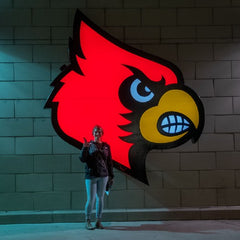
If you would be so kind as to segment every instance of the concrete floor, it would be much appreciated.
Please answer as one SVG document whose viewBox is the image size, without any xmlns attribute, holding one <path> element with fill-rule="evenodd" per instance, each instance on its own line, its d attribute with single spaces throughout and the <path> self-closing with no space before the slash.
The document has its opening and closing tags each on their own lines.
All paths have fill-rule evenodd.
<svg viewBox="0 0 240 240">
<path fill-rule="evenodd" d="M 142 240 L 150 239 L 159 240 L 176 240 L 180 239 L 189 240 L 200 240 L 204 239 L 209 240 L 240 240 L 240 220 L 196 220 L 192 221 L 168 221 L 134 222 L 104 222 L 105 230 L 85 230 L 85 223 L 61 223 L 39 224 L 22 224 L 0 225 L 0 239 L 3 240 L 95 240 L 93 239 L 102 240 L 133 240 L 131 239 Z"/>
</svg>

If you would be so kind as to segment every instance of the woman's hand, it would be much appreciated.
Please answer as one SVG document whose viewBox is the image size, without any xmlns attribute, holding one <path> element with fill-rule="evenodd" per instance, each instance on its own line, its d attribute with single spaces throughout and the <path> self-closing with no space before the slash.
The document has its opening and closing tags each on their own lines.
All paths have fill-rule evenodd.
<svg viewBox="0 0 240 240">
<path fill-rule="evenodd" d="M 89 147 L 89 143 L 87 141 L 85 137 L 83 137 L 84 140 L 83 147 Z"/>
</svg>

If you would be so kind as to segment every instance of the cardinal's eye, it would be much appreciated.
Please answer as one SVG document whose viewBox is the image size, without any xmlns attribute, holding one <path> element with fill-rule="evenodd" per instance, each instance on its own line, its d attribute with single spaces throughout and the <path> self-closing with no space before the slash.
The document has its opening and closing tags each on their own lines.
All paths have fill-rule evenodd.
<svg viewBox="0 0 240 240">
<path fill-rule="evenodd" d="M 138 79 L 135 79 L 132 83 L 130 87 L 130 92 L 132 97 L 137 101 L 142 103 L 150 101 L 154 96 L 153 92 Z"/>
</svg>

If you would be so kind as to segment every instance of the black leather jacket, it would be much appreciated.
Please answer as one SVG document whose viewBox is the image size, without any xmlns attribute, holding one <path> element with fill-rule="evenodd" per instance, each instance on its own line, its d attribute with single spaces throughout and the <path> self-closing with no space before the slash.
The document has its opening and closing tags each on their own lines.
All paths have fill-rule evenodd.
<svg viewBox="0 0 240 240">
<path fill-rule="evenodd" d="M 111 178 L 115 177 L 114 176 L 113 171 L 113 164 L 111 155 L 110 146 L 106 143 L 104 142 L 100 144 L 90 140 L 89 147 L 83 147 L 80 151 L 80 157 L 79 157 L 81 161 L 86 163 L 85 170 L 85 177 L 86 179 L 90 179 L 96 177 L 104 177 L 108 176 Z"/>
</svg>

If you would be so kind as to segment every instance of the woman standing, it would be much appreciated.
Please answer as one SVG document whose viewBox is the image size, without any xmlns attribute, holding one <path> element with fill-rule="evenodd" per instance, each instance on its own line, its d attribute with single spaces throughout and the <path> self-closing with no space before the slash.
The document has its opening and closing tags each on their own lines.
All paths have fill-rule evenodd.
<svg viewBox="0 0 240 240">
<path fill-rule="evenodd" d="M 110 146 L 106 143 L 102 141 L 103 130 L 100 126 L 96 125 L 93 129 L 92 135 L 93 133 L 94 140 L 89 142 L 84 138 L 83 147 L 80 152 L 80 160 L 86 163 L 85 170 L 85 180 L 87 196 L 87 201 L 85 207 L 86 228 L 89 230 L 93 230 L 94 228 L 91 223 L 91 215 L 94 204 L 96 198 L 96 223 L 95 227 L 98 229 L 103 229 L 101 222 L 104 200 L 104 195 L 108 181 L 112 181 L 114 176 L 113 173 L 113 165 L 111 155 Z"/>
</svg>

